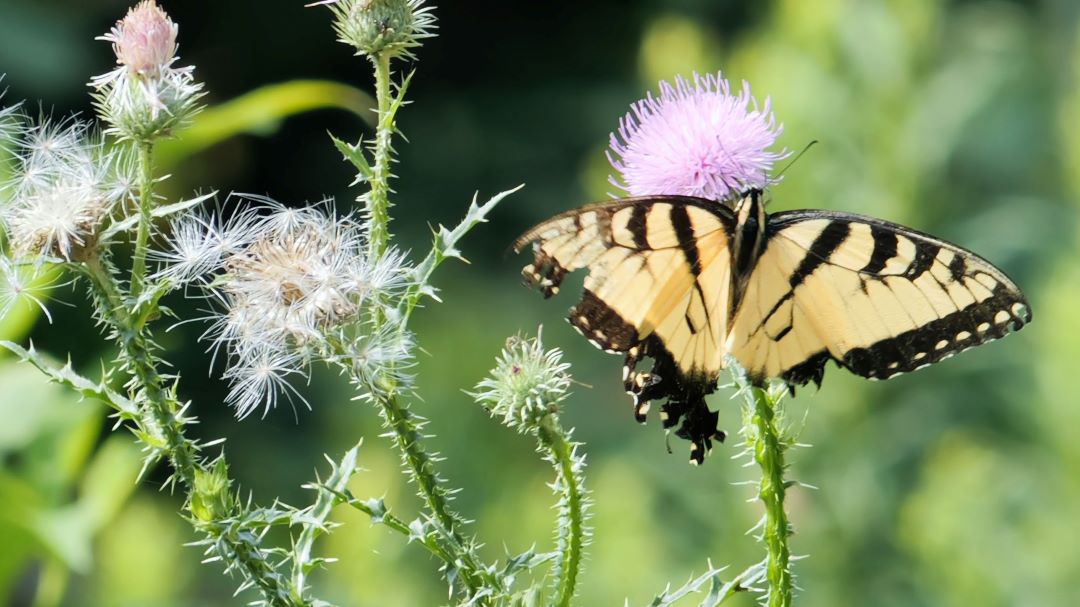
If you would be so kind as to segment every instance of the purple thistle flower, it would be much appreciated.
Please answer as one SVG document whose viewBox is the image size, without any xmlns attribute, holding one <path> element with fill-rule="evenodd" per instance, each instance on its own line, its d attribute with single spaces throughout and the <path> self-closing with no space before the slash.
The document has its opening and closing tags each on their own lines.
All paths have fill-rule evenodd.
<svg viewBox="0 0 1080 607">
<path fill-rule="evenodd" d="M 786 150 L 776 152 L 768 151 L 783 130 L 771 112 L 768 97 L 760 109 L 745 82 L 740 93 L 733 96 L 729 83 L 718 74 L 703 77 L 695 73 L 692 83 L 677 76 L 674 85 L 661 81 L 659 99 L 651 94 L 631 106 L 631 111 L 621 119 L 618 131 L 610 136 L 609 160 L 620 176 L 608 178 L 611 183 L 631 195 L 687 195 L 722 201 L 751 187 L 763 187 L 771 183 L 768 173 L 776 161 L 789 155 Z"/>
</svg>

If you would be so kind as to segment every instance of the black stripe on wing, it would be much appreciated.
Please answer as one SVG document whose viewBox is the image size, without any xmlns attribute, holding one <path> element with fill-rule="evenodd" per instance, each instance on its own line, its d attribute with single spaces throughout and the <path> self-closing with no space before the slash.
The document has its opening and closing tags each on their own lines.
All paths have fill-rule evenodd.
<svg viewBox="0 0 1080 607">
<path fill-rule="evenodd" d="M 831 262 L 832 255 L 845 244 L 852 222 L 869 225 L 873 246 L 869 261 L 861 268 L 847 268 L 859 273 L 864 281 L 885 279 L 915 281 L 932 269 L 942 251 L 953 256 L 946 266 L 949 279 L 932 278 L 945 290 L 954 282 L 977 280 L 980 274 L 996 282 L 989 297 L 978 300 L 939 318 L 871 344 L 850 349 L 838 359 L 825 349 L 785 372 L 782 378 L 791 385 L 820 384 L 826 362 L 831 359 L 856 374 L 872 379 L 887 379 L 899 374 L 919 369 L 971 348 L 1000 338 L 1023 327 L 1032 319 L 1030 307 L 1021 291 L 1003 272 L 973 252 L 925 233 L 870 217 L 838 212 L 809 210 L 778 213 L 770 217 L 768 231 L 771 238 L 785 227 L 804 221 L 825 219 L 833 221 L 814 240 L 790 280 L 793 289 L 804 282 L 819 266 Z M 899 240 L 904 238 L 914 246 L 914 255 L 900 274 L 882 274 L 889 261 L 897 257 Z M 776 306 L 786 301 L 794 294 L 788 294 Z"/>
<path fill-rule="evenodd" d="M 623 376 L 625 390 L 633 397 L 635 419 L 643 424 L 652 401 L 666 399 L 659 412 L 664 429 L 676 428 L 675 435 L 691 442 L 691 462 L 701 464 L 715 441 L 724 441 L 725 433 L 717 429 L 719 413 L 710 411 L 705 402 L 705 396 L 716 390 L 716 377 L 686 375 L 680 370 L 667 346 L 659 336 L 654 333 L 641 340 L 635 327 L 626 321 L 614 310 L 592 292 L 585 290 L 581 300 L 570 312 L 568 319 L 573 326 L 594 345 L 608 352 L 626 353 Z M 650 371 L 637 371 L 637 365 L 645 357 L 653 358 L 654 364 Z"/>
<path fill-rule="evenodd" d="M 868 347 L 854 348 L 845 354 L 840 364 L 858 375 L 872 379 L 887 379 L 899 374 L 914 371 L 974 347 L 1003 337 L 1011 332 L 1018 331 L 1031 320 L 1030 308 L 1022 296 L 1000 284 L 990 298 L 977 303 L 889 339 L 882 340 Z"/>
</svg>

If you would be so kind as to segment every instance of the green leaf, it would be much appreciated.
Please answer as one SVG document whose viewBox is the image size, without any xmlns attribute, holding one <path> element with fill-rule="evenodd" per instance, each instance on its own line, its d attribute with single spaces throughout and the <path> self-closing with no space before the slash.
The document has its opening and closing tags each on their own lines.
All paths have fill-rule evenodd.
<svg viewBox="0 0 1080 607">
<path fill-rule="evenodd" d="M 48 377 L 53 382 L 72 388 L 85 397 L 97 399 L 111 406 L 122 414 L 133 416 L 137 413 L 137 408 L 134 402 L 109 388 L 105 382 L 97 384 L 86 378 L 74 372 L 70 361 L 62 367 L 57 367 L 38 353 L 31 343 L 29 351 L 14 343 L 7 341 L 0 341 L 0 348 L 4 348 L 12 352 L 22 360 L 31 364 Z"/>
<path fill-rule="evenodd" d="M 369 124 L 373 125 L 375 102 L 369 95 L 359 89 L 335 82 L 314 80 L 295 80 L 259 88 L 226 102 L 207 108 L 196 116 L 191 125 L 177 133 L 176 138 L 160 142 L 157 148 L 157 161 L 163 166 L 172 166 L 181 160 L 238 134 L 266 132 L 284 118 L 317 109 L 337 108 L 352 112 Z"/>
<path fill-rule="evenodd" d="M 331 138 L 336 148 L 342 153 L 346 160 L 352 163 L 358 172 L 357 179 L 350 185 L 354 186 L 369 181 L 373 175 L 373 170 L 364 154 L 362 144 L 352 145 L 339 139 L 331 134 Z"/>
<path fill-rule="evenodd" d="M 151 212 L 152 218 L 162 218 L 177 214 L 197 206 L 216 195 L 216 191 L 190 199 L 171 204 L 155 207 Z M 101 240 L 108 240 L 118 233 L 127 231 L 137 227 L 139 220 L 139 215 L 134 214 L 121 221 L 112 224 L 102 233 Z"/>
<path fill-rule="evenodd" d="M 414 270 L 414 274 L 417 285 L 425 286 L 436 268 L 447 258 L 452 257 L 466 261 L 457 247 L 458 242 L 474 227 L 479 224 L 487 221 L 487 215 L 505 198 L 523 188 L 523 184 L 514 188 L 497 194 L 481 205 L 477 203 L 477 195 L 473 197 L 465 216 L 459 224 L 452 230 L 440 225 L 436 232 L 432 248 L 428 255 Z M 413 297 L 418 297 L 418 293 Z"/>
</svg>

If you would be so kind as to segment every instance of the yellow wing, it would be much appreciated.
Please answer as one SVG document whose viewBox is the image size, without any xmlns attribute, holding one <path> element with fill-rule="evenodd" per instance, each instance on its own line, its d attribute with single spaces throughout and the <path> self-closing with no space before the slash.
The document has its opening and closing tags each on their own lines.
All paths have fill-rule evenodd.
<svg viewBox="0 0 1080 607">
<path fill-rule="evenodd" d="M 643 421 L 650 400 L 668 398 L 661 415 L 667 428 L 687 416 L 679 433 L 707 436 L 695 442 L 694 455 L 699 462 L 716 435 L 716 416 L 704 406 L 704 395 L 713 391 L 723 365 L 723 345 L 730 307 L 731 261 L 729 242 L 735 222 L 728 207 L 694 198 L 662 196 L 624 199 L 585 207 L 556 216 L 530 230 L 513 245 L 516 252 L 533 242 L 534 262 L 523 269 L 523 276 L 546 296 L 556 293 L 566 272 L 581 268 L 588 268 L 581 302 L 570 311 L 569 320 L 588 340 L 606 351 L 627 354 L 624 375 L 627 391 L 634 396 L 636 416 Z M 650 373 L 634 371 L 639 360 L 647 356 L 656 361 Z"/>
<path fill-rule="evenodd" d="M 1030 309 L 1020 290 L 1005 274 L 974 253 L 909 228 L 863 216 L 825 211 L 794 211 L 772 215 L 768 222 L 767 245 L 751 275 L 743 298 L 734 315 L 725 346 L 756 380 L 778 376 L 793 385 L 821 381 L 826 361 L 831 360 L 865 378 L 884 379 L 934 363 L 957 353 L 1019 329 L 1031 319 Z"/>
</svg>

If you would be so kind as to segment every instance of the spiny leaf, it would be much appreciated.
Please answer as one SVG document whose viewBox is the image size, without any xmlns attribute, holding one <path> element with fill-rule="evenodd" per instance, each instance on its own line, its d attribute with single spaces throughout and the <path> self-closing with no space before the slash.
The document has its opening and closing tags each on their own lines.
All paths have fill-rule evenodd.
<svg viewBox="0 0 1080 607">
<path fill-rule="evenodd" d="M 9 341 L 0 341 L 0 346 L 10 351 L 22 360 L 31 364 L 45 375 L 52 382 L 72 388 L 84 397 L 92 398 L 104 402 L 123 414 L 135 416 L 139 411 L 134 402 L 112 390 L 104 383 L 96 383 L 76 373 L 73 369 L 70 360 L 63 367 L 57 367 L 48 361 L 36 351 L 31 343 L 29 350 Z"/>
<path fill-rule="evenodd" d="M 335 146 L 350 163 L 357 169 L 358 173 L 357 178 L 349 186 L 354 186 L 369 181 L 374 175 L 373 170 L 364 153 L 362 142 L 354 146 L 338 138 L 331 134 L 330 136 Z"/>
<path fill-rule="evenodd" d="M 153 218 L 158 219 L 181 213 L 197 206 L 217 195 L 217 190 L 191 199 L 156 207 L 150 212 Z M 138 225 L 139 217 L 136 213 L 122 220 L 112 224 L 102 232 L 101 239 L 108 240 L 117 234 L 134 229 Z"/>
</svg>

